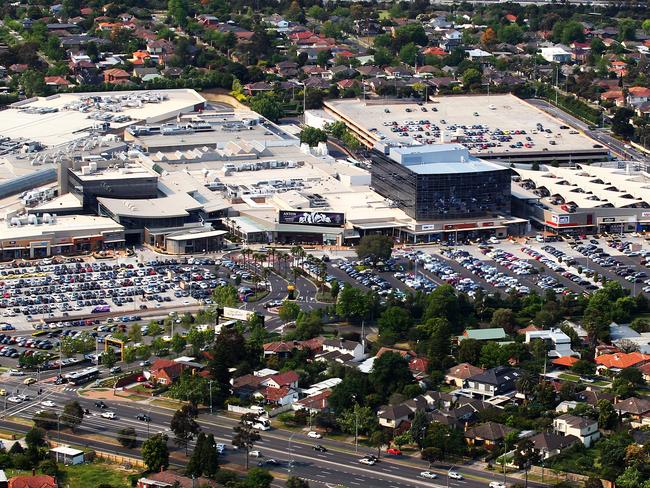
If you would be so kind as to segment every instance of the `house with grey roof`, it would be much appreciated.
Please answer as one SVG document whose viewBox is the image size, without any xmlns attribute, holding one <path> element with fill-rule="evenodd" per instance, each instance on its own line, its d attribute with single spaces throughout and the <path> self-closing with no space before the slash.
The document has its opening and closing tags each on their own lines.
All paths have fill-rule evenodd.
<svg viewBox="0 0 650 488">
<path fill-rule="evenodd" d="M 575 436 L 588 448 L 596 440 L 600 437 L 600 433 L 597 421 L 584 417 L 568 414 L 564 414 L 554 419 L 553 425 L 554 432 L 560 435 L 567 436 Z"/>
<path fill-rule="evenodd" d="M 469 394 L 473 396 L 485 399 L 497 396 L 511 396 L 515 394 L 516 390 L 516 382 L 521 376 L 521 371 L 515 368 L 504 366 L 499 366 L 485 371 L 476 375 L 469 377 L 466 381 L 463 389 Z"/>
<path fill-rule="evenodd" d="M 580 439 L 573 435 L 561 435 L 549 432 L 542 432 L 529 438 L 533 445 L 533 449 L 539 453 L 542 459 L 546 459 L 560 454 L 563 450 L 580 442 Z"/>
</svg>

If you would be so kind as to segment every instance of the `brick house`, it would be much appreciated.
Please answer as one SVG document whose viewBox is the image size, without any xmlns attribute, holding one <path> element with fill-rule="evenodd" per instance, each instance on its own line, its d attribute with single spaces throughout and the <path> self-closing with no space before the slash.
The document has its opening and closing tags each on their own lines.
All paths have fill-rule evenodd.
<svg viewBox="0 0 650 488">
<path fill-rule="evenodd" d="M 111 68 L 106 70 L 103 72 L 104 82 L 114 84 L 124 84 L 130 82 L 130 74 L 124 70 L 115 68 Z"/>
</svg>

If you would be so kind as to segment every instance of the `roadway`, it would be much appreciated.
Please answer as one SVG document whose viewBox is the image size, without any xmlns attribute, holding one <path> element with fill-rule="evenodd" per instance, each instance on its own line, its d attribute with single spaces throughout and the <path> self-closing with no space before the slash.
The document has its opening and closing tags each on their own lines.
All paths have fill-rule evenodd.
<svg viewBox="0 0 650 488">
<path fill-rule="evenodd" d="M 608 147 L 612 153 L 621 158 L 628 160 L 645 161 L 648 159 L 646 155 L 625 143 L 615 138 L 603 129 L 590 130 L 588 124 L 543 100 L 535 99 L 528 99 L 529 103 L 583 132 L 589 137 Z"/>
<path fill-rule="evenodd" d="M 338 441 L 324 439 L 318 440 L 308 439 L 304 432 L 295 432 L 279 429 L 259 433 L 262 438 L 253 448 L 262 452 L 262 458 L 250 458 L 251 467 L 268 459 L 274 459 L 280 463 L 273 466 L 267 465 L 271 471 L 298 476 L 322 485 L 326 483 L 340 484 L 347 487 L 368 486 L 381 488 L 404 487 L 441 487 L 447 485 L 454 488 L 473 488 L 484 487 L 491 481 L 503 480 L 501 476 L 470 466 L 458 466 L 454 468 L 465 476 L 464 480 L 447 480 L 446 473 L 450 466 L 438 463 L 430 469 L 438 474 L 439 478 L 433 482 L 419 477 L 420 472 L 429 469 L 427 464 L 416 458 L 408 456 L 398 457 L 382 456 L 380 462 L 374 466 L 361 465 L 358 461 L 363 455 L 376 454 L 378 450 L 359 446 L 357 454 L 353 445 Z M 102 411 L 93 405 L 95 400 L 79 396 L 77 388 L 64 385 L 54 385 L 49 377 L 27 388 L 22 385 L 22 377 L 12 377 L 5 375 L 2 382 L 11 393 L 17 388 L 36 399 L 19 404 L 7 404 L 5 397 L 5 409 L 0 417 L 0 426 L 8 429 L 27 430 L 18 419 L 31 419 L 37 410 L 46 408 L 38 404 L 48 399 L 56 405 L 50 409 L 59 414 L 66 402 L 77 399 L 83 407 L 90 411 L 74 434 L 66 430 L 50 432 L 50 439 L 58 438 L 72 444 L 132 456 L 139 456 L 139 450 L 126 449 L 114 444 L 118 430 L 131 426 L 136 430 L 138 441 L 143 441 L 150 435 L 164 433 L 170 436 L 169 445 L 174 463 L 184 465 L 187 459 L 174 442 L 168 426 L 174 411 L 144 402 L 106 400 L 108 410 L 114 412 L 118 418 L 113 420 L 100 417 Z M 236 420 L 219 414 L 213 415 L 206 412 L 200 414 L 198 421 L 204 432 L 214 434 L 217 441 L 228 445 L 221 463 L 245 465 L 245 454 L 231 446 L 233 427 L 237 424 Z M 138 413 L 147 413 L 151 418 L 151 422 L 147 423 L 135 419 Z M 324 453 L 314 451 L 313 446 L 318 443 L 326 447 L 328 451 Z M 44 388 L 44 393 L 38 397 L 35 393 L 38 388 Z M 536 488 L 544 485 L 530 483 Z"/>
</svg>

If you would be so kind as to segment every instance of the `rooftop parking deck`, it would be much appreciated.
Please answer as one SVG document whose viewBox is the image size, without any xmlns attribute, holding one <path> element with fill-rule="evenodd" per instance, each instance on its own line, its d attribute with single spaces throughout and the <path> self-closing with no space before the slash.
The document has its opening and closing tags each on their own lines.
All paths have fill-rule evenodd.
<svg viewBox="0 0 650 488">
<path fill-rule="evenodd" d="M 467 147 L 472 155 L 488 159 L 517 160 L 582 158 L 596 159 L 607 155 L 607 148 L 575 129 L 552 117 L 513 95 L 493 95 L 489 96 L 456 96 L 438 97 L 427 103 L 381 100 L 383 101 L 338 100 L 326 102 L 326 109 L 345 121 L 357 136 L 369 147 L 379 140 L 403 144 L 433 144 L 458 142 Z"/>
</svg>

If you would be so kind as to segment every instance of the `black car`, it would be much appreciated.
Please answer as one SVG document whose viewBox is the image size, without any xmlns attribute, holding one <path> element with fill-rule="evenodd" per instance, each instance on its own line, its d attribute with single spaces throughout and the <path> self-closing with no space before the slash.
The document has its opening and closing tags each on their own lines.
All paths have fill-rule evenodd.
<svg viewBox="0 0 650 488">
<path fill-rule="evenodd" d="M 142 413 L 140 413 L 136 415 L 136 419 L 145 422 L 151 422 L 151 418 L 149 415 Z"/>
<path fill-rule="evenodd" d="M 95 406 L 101 409 L 105 409 L 109 407 L 102 401 L 100 400 L 95 402 Z"/>
<path fill-rule="evenodd" d="M 325 452 L 329 451 L 323 446 L 319 444 L 315 446 L 313 446 L 313 448 L 314 450 L 320 452 Z"/>
</svg>

